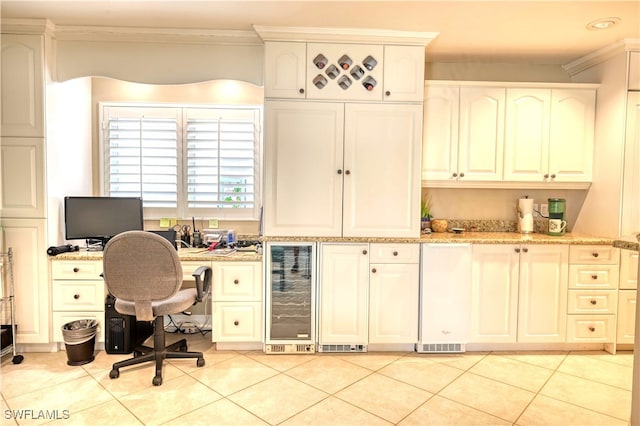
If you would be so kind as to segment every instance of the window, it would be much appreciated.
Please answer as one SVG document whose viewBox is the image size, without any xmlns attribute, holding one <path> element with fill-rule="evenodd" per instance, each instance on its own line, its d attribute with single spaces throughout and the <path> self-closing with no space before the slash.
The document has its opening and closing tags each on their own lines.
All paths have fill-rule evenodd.
<svg viewBox="0 0 640 426">
<path fill-rule="evenodd" d="M 181 218 L 258 219 L 260 200 L 260 138 L 261 106 L 232 107 L 123 105 L 101 104 L 102 137 L 101 142 L 102 186 L 104 195 L 117 196 L 142 196 L 146 218 L 176 217 Z"/>
</svg>

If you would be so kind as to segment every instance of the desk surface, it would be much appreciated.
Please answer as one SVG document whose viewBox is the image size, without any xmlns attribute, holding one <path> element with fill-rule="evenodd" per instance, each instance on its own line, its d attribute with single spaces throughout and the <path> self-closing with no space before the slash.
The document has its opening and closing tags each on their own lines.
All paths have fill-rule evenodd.
<svg viewBox="0 0 640 426">
<path fill-rule="evenodd" d="M 231 253 L 223 255 L 215 252 L 210 252 L 206 249 L 193 249 L 178 249 L 178 255 L 181 261 L 262 261 L 262 255 L 254 252 L 249 252 L 235 251 Z M 50 256 L 50 260 L 101 260 L 103 255 L 103 251 L 93 251 L 79 250 L 81 251 L 63 253 L 56 256 Z"/>
</svg>

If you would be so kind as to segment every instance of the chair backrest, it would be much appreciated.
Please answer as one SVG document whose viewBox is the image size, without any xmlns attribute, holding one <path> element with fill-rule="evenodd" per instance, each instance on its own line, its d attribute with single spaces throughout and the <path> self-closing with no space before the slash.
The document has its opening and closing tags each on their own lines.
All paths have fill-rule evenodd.
<svg viewBox="0 0 640 426">
<path fill-rule="evenodd" d="M 144 313 L 149 314 L 151 310 L 151 302 L 169 299 L 179 291 L 183 280 L 183 274 L 181 264 L 176 250 L 167 239 L 153 233 L 142 231 L 128 231 L 119 234 L 112 238 L 105 246 L 103 256 L 103 275 L 108 291 L 118 299 L 135 302 L 136 308 L 136 315 Z"/>
</svg>

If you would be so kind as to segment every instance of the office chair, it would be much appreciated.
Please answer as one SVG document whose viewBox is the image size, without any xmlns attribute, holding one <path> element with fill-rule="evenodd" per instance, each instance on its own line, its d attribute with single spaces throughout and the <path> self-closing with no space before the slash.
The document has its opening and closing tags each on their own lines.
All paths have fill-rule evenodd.
<svg viewBox="0 0 640 426">
<path fill-rule="evenodd" d="M 116 311 L 125 315 L 134 315 L 138 321 L 153 321 L 154 347 L 136 346 L 133 358 L 114 363 L 110 375 L 111 379 L 119 378 L 119 368 L 152 361 L 156 362 L 156 373 L 152 383 L 156 386 L 162 385 L 162 368 L 165 358 L 197 358 L 197 367 L 203 367 L 205 362 L 202 352 L 187 352 L 187 343 L 184 339 L 165 347 L 164 315 L 180 313 L 196 303 L 201 302 L 211 286 L 212 272 L 211 267 L 201 266 L 193 273 L 197 288 L 181 289 L 184 274 L 176 250 L 170 242 L 161 236 L 146 231 L 127 231 L 114 236 L 104 248 L 103 259 L 103 277 L 108 290 L 116 299 L 115 304 Z"/>
</svg>

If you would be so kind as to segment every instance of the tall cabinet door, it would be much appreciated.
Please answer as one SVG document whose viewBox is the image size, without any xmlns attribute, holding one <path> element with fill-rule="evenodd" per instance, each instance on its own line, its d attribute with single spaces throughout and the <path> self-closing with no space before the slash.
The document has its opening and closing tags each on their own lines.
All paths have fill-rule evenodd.
<svg viewBox="0 0 640 426">
<path fill-rule="evenodd" d="M 627 126 L 625 138 L 625 151 L 623 185 L 622 204 L 621 235 L 629 235 L 640 230 L 640 92 L 628 92 L 627 102 Z"/>
<path fill-rule="evenodd" d="M 531 245 L 521 247 L 520 264 L 520 276 L 518 322 L 518 342 L 565 342 L 566 334 L 568 282 L 568 264 L 569 248 L 565 245 Z"/>
<path fill-rule="evenodd" d="M 503 173 L 505 88 L 475 88 L 467 87 L 460 90 L 460 114 L 459 133 L 458 176 L 466 181 L 494 181 L 502 179 Z"/>
<path fill-rule="evenodd" d="M 549 143 L 549 121 L 551 98 L 551 91 L 547 89 L 509 88 L 507 92 L 504 169 L 504 179 L 515 181 L 543 181 L 544 175 L 548 173 Z"/>
<path fill-rule="evenodd" d="M 37 218 L 41 219 L 45 217 L 45 156 L 44 138 L 18 137 L 1 137 L 0 142 L 0 189 L 0 217 L 25 218 Z"/>
<path fill-rule="evenodd" d="M 459 102 L 460 88 L 445 86 L 441 87 L 428 85 L 425 89 L 422 161 L 422 180 L 445 180 L 452 179 L 452 174 L 458 170 L 458 144 Z"/>
<path fill-rule="evenodd" d="M 343 128 L 344 124 L 344 107 L 342 103 L 326 103 L 283 101 L 267 101 L 265 109 L 265 180 L 264 231 L 265 235 L 310 236 L 340 236 L 342 227 Z"/>
<path fill-rule="evenodd" d="M 420 232 L 419 206 L 421 185 L 420 176 L 420 157 L 422 126 L 422 109 L 421 105 L 347 104 L 345 108 L 344 195 L 343 218 L 343 237 L 418 237 Z"/>
<path fill-rule="evenodd" d="M 592 89 L 552 89 L 551 94 L 550 142 L 548 168 L 548 173 L 555 181 L 572 182 L 588 182 L 592 180 L 596 91 Z"/>
<path fill-rule="evenodd" d="M 489 342 L 493 343 L 516 342 L 517 333 L 519 261 L 518 245 L 492 245 L 474 244 L 472 251 L 472 284 L 471 331 L 470 342 Z"/>
<path fill-rule="evenodd" d="M 321 244 L 319 292 L 319 344 L 367 344 L 368 338 L 368 305 L 369 283 L 369 263 L 368 244 Z"/>
</svg>

